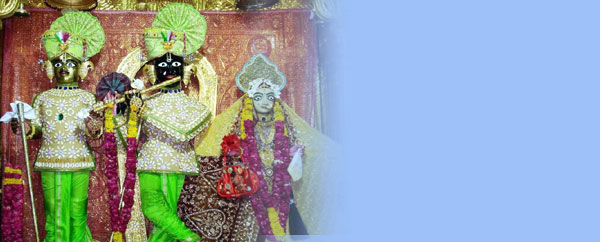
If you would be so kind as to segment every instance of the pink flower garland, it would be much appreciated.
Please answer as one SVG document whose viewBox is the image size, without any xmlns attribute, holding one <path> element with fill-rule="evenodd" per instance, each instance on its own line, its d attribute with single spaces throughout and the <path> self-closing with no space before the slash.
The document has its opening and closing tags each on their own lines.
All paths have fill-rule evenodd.
<svg viewBox="0 0 600 242">
<path fill-rule="evenodd" d="M 274 153 L 274 159 L 282 162 L 274 166 L 273 194 L 276 194 L 280 196 L 276 201 L 278 201 L 279 217 L 280 224 L 286 231 L 286 227 L 290 206 L 290 199 L 292 188 L 292 181 L 287 169 L 291 161 L 291 157 L 289 156 L 290 150 L 290 143 L 288 138 L 284 134 L 284 123 L 281 121 L 276 121 L 275 124 Z"/>
<path fill-rule="evenodd" d="M 124 183 L 124 205 L 122 209 L 123 218 L 121 232 L 124 232 L 131 217 L 132 207 L 134 202 L 135 186 L 136 179 L 137 157 L 137 142 L 136 138 L 129 137 L 127 140 L 127 153 L 125 166 L 126 170 L 126 175 Z"/>
<path fill-rule="evenodd" d="M 261 229 L 262 234 L 269 235 L 273 235 L 268 216 L 266 207 L 273 207 L 279 210 L 279 217 L 280 225 L 285 229 L 290 207 L 289 204 L 291 192 L 291 177 L 287 172 L 287 168 L 291 161 L 289 154 L 290 145 L 289 140 L 284 134 L 284 123 L 281 121 L 275 121 L 274 154 L 275 160 L 282 161 L 274 164 L 273 173 L 273 185 L 271 195 L 268 191 L 268 186 L 264 178 L 262 171 L 262 161 L 258 153 L 254 130 L 255 124 L 253 120 L 244 120 L 243 123 L 247 134 L 246 139 L 242 139 L 242 147 L 244 151 L 241 158 L 245 161 L 249 163 L 250 167 L 257 175 L 259 179 L 259 191 L 251 196 L 251 202 L 254 209 L 257 220 Z"/>
<path fill-rule="evenodd" d="M 136 177 L 136 166 L 137 160 L 136 155 L 137 149 L 137 143 L 136 138 L 127 138 L 127 156 L 125 165 L 126 169 L 126 176 L 124 182 L 124 194 L 123 199 L 124 205 L 119 212 L 119 207 L 120 197 L 118 185 L 119 184 L 116 142 L 115 136 L 113 132 L 107 132 L 105 136 L 104 146 L 107 164 L 106 171 L 106 175 L 108 179 L 107 185 L 110 199 L 109 203 L 111 214 L 111 225 L 112 231 L 124 233 L 131 216 L 132 208 L 134 201 L 134 192 Z"/>
<path fill-rule="evenodd" d="M 107 186 L 109 193 L 109 204 L 111 216 L 111 227 L 112 231 L 119 231 L 120 218 L 119 213 L 119 200 L 120 200 L 118 183 L 119 185 L 118 170 L 116 140 L 116 138 L 113 132 L 106 132 L 104 138 L 104 153 L 106 157 L 106 169 L 105 174 L 107 178 Z"/>
<path fill-rule="evenodd" d="M 23 242 L 23 216 L 24 188 L 23 184 L 4 184 L 4 196 L 2 202 L 2 223 L 1 228 L 3 241 Z M 4 173 L 4 179 L 17 179 L 22 182 L 20 174 L 12 173 Z M 8 163 L 4 165 L 13 169 L 20 170 L 19 166 L 8 164 Z"/>
</svg>

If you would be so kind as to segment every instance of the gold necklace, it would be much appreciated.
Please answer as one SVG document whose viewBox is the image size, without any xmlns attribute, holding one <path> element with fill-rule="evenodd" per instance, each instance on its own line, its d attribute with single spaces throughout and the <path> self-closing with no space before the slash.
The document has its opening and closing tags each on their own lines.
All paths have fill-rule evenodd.
<svg viewBox="0 0 600 242">
<path fill-rule="evenodd" d="M 269 121 L 267 122 L 259 122 L 257 123 L 259 138 L 261 139 L 262 143 L 266 145 L 272 143 L 274 139 L 275 131 L 275 126 L 273 125 L 274 121 Z M 265 137 L 265 131 L 268 131 L 268 137 Z"/>
</svg>

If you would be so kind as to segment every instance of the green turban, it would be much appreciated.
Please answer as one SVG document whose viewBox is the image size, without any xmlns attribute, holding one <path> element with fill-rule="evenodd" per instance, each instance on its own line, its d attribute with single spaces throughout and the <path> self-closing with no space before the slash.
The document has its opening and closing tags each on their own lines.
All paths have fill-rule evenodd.
<svg viewBox="0 0 600 242">
<path fill-rule="evenodd" d="M 55 20 L 50 27 L 42 36 L 41 40 L 45 49 L 48 59 L 53 59 L 65 53 L 66 53 L 82 61 L 85 61 L 99 52 L 104 44 L 105 40 L 105 35 L 99 20 L 88 12 L 69 12 Z"/>
<path fill-rule="evenodd" d="M 172 3 L 160 10 L 157 14 L 153 23 L 152 28 L 148 28 L 144 32 L 145 45 L 148 52 L 149 59 L 153 59 L 161 56 L 167 53 L 171 53 L 175 55 L 184 57 L 193 53 L 201 47 L 204 42 L 207 26 L 205 18 L 191 5 L 183 3 Z"/>
</svg>

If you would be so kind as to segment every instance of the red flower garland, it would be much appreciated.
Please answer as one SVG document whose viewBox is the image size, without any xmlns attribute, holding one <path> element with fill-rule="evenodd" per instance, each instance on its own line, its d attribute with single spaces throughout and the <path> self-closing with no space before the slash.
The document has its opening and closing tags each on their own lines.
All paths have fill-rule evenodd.
<svg viewBox="0 0 600 242">
<path fill-rule="evenodd" d="M 2 223 L 1 228 L 3 241 L 23 242 L 23 218 L 24 186 L 22 182 L 21 174 L 8 172 L 4 172 L 4 185 L 2 205 Z M 4 165 L 9 169 L 21 171 L 21 170 L 18 166 L 9 164 L 8 163 Z M 9 180 L 21 182 L 19 184 L 8 182 Z"/>
<path fill-rule="evenodd" d="M 110 198 L 109 205 L 111 213 L 111 228 L 113 232 L 117 232 L 124 233 L 131 216 L 132 208 L 134 201 L 134 191 L 136 178 L 137 156 L 136 158 L 137 148 L 137 141 L 135 137 L 127 137 L 127 153 L 125 166 L 126 168 L 126 174 L 124 182 L 123 197 L 124 206 L 119 210 L 120 195 L 118 185 L 119 184 L 116 140 L 114 132 L 106 132 L 105 135 L 104 146 L 107 165 L 106 169 L 107 183 Z"/>
<path fill-rule="evenodd" d="M 121 221 L 121 217 L 119 213 L 119 200 L 120 202 L 119 190 L 118 183 L 119 185 L 118 168 L 117 157 L 116 138 L 113 132 L 105 132 L 104 141 L 104 152 L 106 159 L 106 169 L 105 174 L 107 178 L 107 186 L 109 193 L 109 204 L 111 215 L 111 225 L 112 231 L 119 231 L 119 225 Z"/>
<path fill-rule="evenodd" d="M 119 231 L 123 233 L 125 232 L 128 223 L 131 217 L 132 207 L 134 202 L 135 186 L 136 179 L 137 157 L 136 158 L 137 150 L 137 142 L 136 138 L 129 137 L 127 140 L 127 151 L 125 167 L 126 169 L 126 175 L 124 183 L 124 193 L 123 199 L 124 205 L 121 210 L 122 216 L 122 221 L 120 225 L 121 227 Z"/>
<path fill-rule="evenodd" d="M 284 134 L 284 123 L 281 121 L 275 121 L 274 154 L 275 160 L 282 161 L 274 164 L 273 173 L 273 182 L 272 193 L 268 193 L 268 186 L 264 178 L 262 171 L 262 161 L 258 153 L 254 130 L 255 124 L 253 120 L 244 120 L 243 124 L 247 134 L 246 139 L 242 139 L 242 147 L 244 151 L 242 155 L 242 159 L 249 163 L 250 167 L 257 175 L 259 179 L 259 191 L 251 196 L 251 202 L 262 233 L 266 235 L 273 235 L 268 216 L 266 207 L 273 207 L 279 210 L 279 218 L 280 224 L 285 230 L 290 207 L 289 203 L 292 187 L 291 188 L 292 181 L 287 169 L 291 161 L 289 154 L 290 145 L 289 140 Z"/>
</svg>

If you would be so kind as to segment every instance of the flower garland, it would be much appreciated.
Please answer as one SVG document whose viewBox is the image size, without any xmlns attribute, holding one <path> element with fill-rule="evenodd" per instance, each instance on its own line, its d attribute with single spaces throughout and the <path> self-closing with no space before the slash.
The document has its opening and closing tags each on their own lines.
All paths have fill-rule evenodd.
<svg viewBox="0 0 600 242">
<path fill-rule="evenodd" d="M 108 180 L 107 188 L 108 187 L 110 199 L 109 203 L 111 214 L 111 228 L 114 233 L 113 241 L 122 242 L 124 234 L 131 216 L 132 208 L 134 201 L 134 192 L 136 177 L 136 173 L 137 159 L 136 155 L 137 151 L 137 142 L 136 137 L 137 133 L 138 113 L 138 107 L 134 105 L 130 105 L 130 110 L 128 122 L 127 141 L 127 151 L 125 167 L 126 167 L 126 173 L 124 182 L 123 197 L 124 206 L 119 209 L 120 201 L 120 195 L 118 191 L 118 165 L 117 158 L 116 139 L 114 133 L 114 129 L 112 105 L 109 104 L 105 112 L 105 136 L 104 145 L 107 164 L 106 173 Z"/>
<path fill-rule="evenodd" d="M 16 165 L 7 164 L 5 164 L 5 169 L 3 183 L 4 196 L 2 204 L 2 223 L 1 227 L 3 240 L 8 241 L 23 242 L 23 225 L 24 224 L 23 217 L 24 187 L 22 177 L 21 178 L 22 173 L 21 169 Z"/>
<path fill-rule="evenodd" d="M 270 220 L 268 216 L 267 208 L 272 207 L 280 211 L 278 215 L 280 224 L 285 230 L 290 207 L 289 203 L 291 194 L 292 184 L 291 178 L 286 169 L 291 161 L 289 154 L 290 145 L 287 130 L 284 124 L 284 116 L 280 104 L 276 101 L 274 107 L 275 130 L 274 147 L 273 182 L 272 193 L 268 193 L 268 186 L 262 172 L 262 161 L 258 153 L 257 144 L 254 129 L 255 124 L 253 118 L 253 106 L 251 98 L 245 98 L 244 105 L 241 115 L 242 121 L 241 129 L 242 145 L 243 152 L 242 159 L 249 163 L 250 167 L 257 175 L 259 179 L 259 191 L 251 196 L 251 202 L 254 209 L 257 220 L 263 234 L 268 235 L 273 235 L 273 231 L 270 225 Z"/>
</svg>

